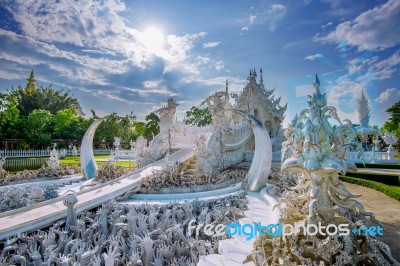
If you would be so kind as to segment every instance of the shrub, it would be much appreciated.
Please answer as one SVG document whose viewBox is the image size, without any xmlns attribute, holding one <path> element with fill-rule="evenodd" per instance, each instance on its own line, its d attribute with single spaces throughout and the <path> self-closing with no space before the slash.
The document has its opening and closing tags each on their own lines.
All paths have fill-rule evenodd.
<svg viewBox="0 0 400 266">
<path fill-rule="evenodd" d="M 346 176 L 358 178 L 367 180 L 374 181 L 388 185 L 391 185 L 396 186 L 400 185 L 399 177 L 395 175 L 388 175 L 372 173 L 352 173 L 348 172 L 347 174 L 346 172 Z"/>
<path fill-rule="evenodd" d="M 371 188 L 381 192 L 392 198 L 396 199 L 396 200 L 400 201 L 400 187 L 387 185 L 377 182 L 363 179 L 345 176 L 341 176 L 339 177 L 342 181 L 359 185 Z"/>
<path fill-rule="evenodd" d="M 370 164 L 366 163 L 364 167 L 364 164 L 362 163 L 356 163 L 357 168 L 372 168 L 389 169 L 400 169 L 400 164 Z"/>
</svg>

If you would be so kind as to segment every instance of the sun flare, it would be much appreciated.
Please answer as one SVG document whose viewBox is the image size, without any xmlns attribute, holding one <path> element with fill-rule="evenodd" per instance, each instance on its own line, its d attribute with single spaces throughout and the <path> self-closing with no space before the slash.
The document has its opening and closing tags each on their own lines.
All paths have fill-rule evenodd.
<svg viewBox="0 0 400 266">
<path fill-rule="evenodd" d="M 158 28 L 154 27 L 150 27 L 143 31 L 142 38 L 141 42 L 144 46 L 149 52 L 156 53 L 162 51 L 163 47 L 165 43 L 165 38 L 163 32 Z"/>
</svg>

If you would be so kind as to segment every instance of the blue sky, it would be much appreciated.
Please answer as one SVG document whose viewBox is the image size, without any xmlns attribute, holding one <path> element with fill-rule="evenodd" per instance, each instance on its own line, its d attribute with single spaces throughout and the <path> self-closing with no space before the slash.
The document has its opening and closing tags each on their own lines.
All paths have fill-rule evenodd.
<svg viewBox="0 0 400 266">
<path fill-rule="evenodd" d="M 88 1 L 5 0 L 0 2 L 0 91 L 4 92 L 12 86 L 25 85 L 28 74 L 33 68 L 38 84 L 68 90 L 77 97 L 87 115 L 92 108 L 99 116 L 115 112 L 123 115 L 133 112 L 140 118 L 157 108 L 172 96 L 180 103 L 178 113 L 180 118 L 193 105 L 197 105 L 213 91 L 223 89 L 227 79 L 233 92 L 243 89 L 250 68 L 263 68 L 264 82 L 268 88 L 276 88 L 276 97 L 282 96 L 281 104 L 288 103 L 285 126 L 299 110 L 306 107 L 305 96 L 310 90 L 315 73 L 319 74 L 323 91 L 327 91 L 329 104 L 337 107 L 341 118 L 358 122 L 356 111 L 357 100 L 363 87 L 372 108 L 370 123 L 381 125 L 388 117 L 385 110 L 400 99 L 399 80 L 400 48 L 400 0 L 375 0 L 357 1 L 335 0 L 274 1 L 213 1 L 209 0 L 201 1 L 120 1 L 116 0 Z"/>
</svg>

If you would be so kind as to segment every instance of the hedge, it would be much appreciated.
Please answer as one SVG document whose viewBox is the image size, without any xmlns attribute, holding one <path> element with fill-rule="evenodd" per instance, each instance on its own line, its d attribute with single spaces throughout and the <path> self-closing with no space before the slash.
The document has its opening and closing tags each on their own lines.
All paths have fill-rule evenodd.
<svg viewBox="0 0 400 266">
<path fill-rule="evenodd" d="M 366 162 L 365 167 L 363 163 L 356 163 L 357 168 L 372 168 L 389 169 L 400 169 L 400 164 L 371 164 L 367 163 Z"/>
<path fill-rule="evenodd" d="M 345 176 L 339 176 L 339 177 L 342 181 L 359 185 L 371 188 L 381 192 L 392 198 L 396 199 L 396 200 L 400 201 L 400 187 L 398 186 L 393 186 L 387 185 L 377 182 L 363 179 Z"/>
<path fill-rule="evenodd" d="M 345 174 L 347 175 L 346 176 L 358 178 L 367 180 L 374 181 L 388 185 L 399 186 L 400 184 L 399 177 L 395 175 L 388 175 L 372 173 L 362 173 L 354 172 L 356 173 L 349 172 Z"/>
</svg>

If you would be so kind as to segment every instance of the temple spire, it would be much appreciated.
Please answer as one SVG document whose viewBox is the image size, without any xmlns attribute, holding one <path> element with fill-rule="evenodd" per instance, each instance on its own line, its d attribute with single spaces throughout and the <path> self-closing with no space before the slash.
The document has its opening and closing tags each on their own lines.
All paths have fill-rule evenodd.
<svg viewBox="0 0 400 266">
<path fill-rule="evenodd" d="M 228 84 L 228 80 L 226 80 L 226 83 L 225 94 L 226 92 L 225 97 L 225 101 L 226 103 L 229 102 L 229 97 Z"/>
<path fill-rule="evenodd" d="M 315 74 L 315 83 L 314 81 L 313 86 L 315 89 L 314 94 L 319 96 L 318 97 L 322 96 L 321 95 L 319 88 L 320 86 L 320 82 L 317 74 Z"/>
<path fill-rule="evenodd" d="M 260 79 L 259 84 L 262 85 L 263 85 L 263 77 L 262 68 L 260 68 Z"/>
<path fill-rule="evenodd" d="M 370 107 L 369 102 L 364 93 L 364 88 L 362 88 L 360 97 L 358 100 L 358 104 L 357 109 L 359 121 L 360 125 L 364 127 L 369 127 L 370 111 Z"/>
<path fill-rule="evenodd" d="M 25 88 L 25 90 L 29 92 L 33 92 L 36 91 L 35 82 L 36 81 L 34 77 L 33 71 L 32 69 L 30 76 L 27 80 L 28 82 Z"/>
<path fill-rule="evenodd" d="M 313 83 L 313 87 L 316 88 L 318 87 L 319 89 L 320 83 L 317 73 L 316 75 L 315 73 L 315 82 Z"/>
</svg>

